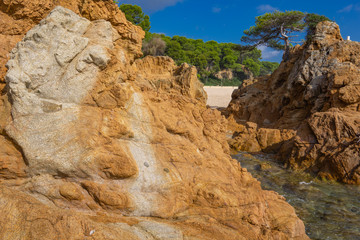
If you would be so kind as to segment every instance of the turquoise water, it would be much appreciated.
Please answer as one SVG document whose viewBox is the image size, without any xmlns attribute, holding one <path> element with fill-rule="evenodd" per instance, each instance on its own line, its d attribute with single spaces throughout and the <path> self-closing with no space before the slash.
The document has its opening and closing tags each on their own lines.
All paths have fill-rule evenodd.
<svg viewBox="0 0 360 240">
<path fill-rule="evenodd" d="M 296 172 L 285 169 L 274 161 L 271 155 L 251 155 L 243 153 L 231 156 L 240 162 L 243 167 L 247 168 L 250 173 L 261 182 L 263 189 L 269 190 L 273 190 L 284 196 L 287 200 L 295 209 L 297 214 L 305 222 L 306 232 L 311 239 L 318 240 L 360 240 L 360 186 L 345 185 L 337 183 L 323 182 L 308 175 L 300 172 Z"/>
</svg>

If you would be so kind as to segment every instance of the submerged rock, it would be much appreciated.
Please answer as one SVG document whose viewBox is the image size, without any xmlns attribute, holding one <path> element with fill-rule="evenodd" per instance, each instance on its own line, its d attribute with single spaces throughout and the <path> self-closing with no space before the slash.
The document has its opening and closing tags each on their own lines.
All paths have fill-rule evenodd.
<svg viewBox="0 0 360 240">
<path fill-rule="evenodd" d="M 293 168 L 303 169 L 316 174 L 321 177 L 340 181 L 345 183 L 360 184 L 360 154 L 359 150 L 360 118 L 360 92 L 358 88 L 360 72 L 360 42 L 344 41 L 341 37 L 338 25 L 332 22 L 322 22 L 317 25 L 315 34 L 311 41 L 301 46 L 295 46 L 288 61 L 282 62 L 277 70 L 270 76 L 246 81 L 232 94 L 232 100 L 225 112 L 234 126 L 239 123 L 245 127 L 240 131 L 232 128 L 236 133 L 230 143 L 237 149 L 248 151 L 269 151 L 278 153 L 280 159 Z"/>
<path fill-rule="evenodd" d="M 2 16 L 6 16 L 18 31 L 29 30 L 12 51 L 7 65 L 6 84 L 2 98 L 0 125 L 0 203 L 0 239 L 81 239 L 89 237 L 96 239 L 307 239 L 303 223 L 296 215 L 293 208 L 279 195 L 274 192 L 262 190 L 259 183 L 229 155 L 229 149 L 226 139 L 226 121 L 218 111 L 206 108 L 206 94 L 197 78 L 196 69 L 186 64 L 178 66 L 169 57 L 147 57 L 139 60 L 141 39 L 144 34 L 141 29 L 130 24 L 112 1 L 46 1 L 16 4 L 2 2 Z M 54 2 L 63 6 L 55 7 Z M 48 16 L 41 20 L 53 8 Z M 32 15 L 28 12 L 38 11 Z"/>
</svg>

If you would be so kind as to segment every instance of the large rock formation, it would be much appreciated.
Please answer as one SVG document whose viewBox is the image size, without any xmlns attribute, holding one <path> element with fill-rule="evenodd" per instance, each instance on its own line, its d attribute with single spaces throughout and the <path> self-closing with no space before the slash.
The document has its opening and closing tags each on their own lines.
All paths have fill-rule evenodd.
<svg viewBox="0 0 360 240">
<path fill-rule="evenodd" d="M 1 15 L 6 22 L 1 22 L 0 28 L 17 29 L 16 33 L 4 31 L 5 39 L 20 39 L 25 30 L 29 30 L 23 38 L 11 52 L 0 108 L 1 113 L 0 124 L 0 239 L 307 239 L 302 221 L 298 219 L 292 207 L 278 193 L 262 190 L 259 183 L 229 155 L 229 148 L 225 138 L 226 121 L 218 111 L 205 108 L 206 95 L 197 79 L 196 69 L 186 64 L 177 67 L 172 59 L 165 57 L 148 57 L 139 59 L 143 33 L 141 29 L 130 24 L 112 1 L 43 1 L 1 1 Z M 14 44 L 12 40 L 2 47 L 5 51 Z M 74 10 L 58 7 L 53 10 L 55 3 Z M 49 15 L 40 21 L 51 10 Z"/>
<path fill-rule="evenodd" d="M 359 151 L 360 117 L 360 42 L 344 41 L 341 36 L 338 25 L 332 22 L 322 22 L 317 25 L 316 32 L 311 41 L 301 46 L 296 46 L 292 51 L 289 61 L 281 63 L 280 67 L 270 76 L 247 81 L 233 93 L 231 102 L 226 110 L 226 114 L 233 123 L 234 137 L 231 141 L 232 146 L 238 150 L 253 151 L 268 151 L 277 152 L 281 160 L 291 167 L 303 169 L 316 174 L 323 178 L 334 179 L 346 183 L 360 184 L 360 155 Z"/>
</svg>

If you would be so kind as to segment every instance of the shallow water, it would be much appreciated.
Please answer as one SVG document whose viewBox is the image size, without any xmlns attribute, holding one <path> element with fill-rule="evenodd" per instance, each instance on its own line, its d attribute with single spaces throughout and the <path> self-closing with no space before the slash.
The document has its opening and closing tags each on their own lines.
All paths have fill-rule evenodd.
<svg viewBox="0 0 360 240">
<path fill-rule="evenodd" d="M 360 240 L 360 186 L 344 185 L 336 183 L 323 182 L 306 174 L 285 169 L 271 158 L 271 155 L 251 155 L 244 153 L 240 153 L 232 156 L 239 161 L 243 167 L 247 168 L 250 173 L 261 182 L 263 189 L 269 190 L 273 190 L 284 196 L 287 200 L 295 209 L 297 214 L 305 222 L 306 232 L 311 239 L 318 240 L 342 240 Z"/>
</svg>

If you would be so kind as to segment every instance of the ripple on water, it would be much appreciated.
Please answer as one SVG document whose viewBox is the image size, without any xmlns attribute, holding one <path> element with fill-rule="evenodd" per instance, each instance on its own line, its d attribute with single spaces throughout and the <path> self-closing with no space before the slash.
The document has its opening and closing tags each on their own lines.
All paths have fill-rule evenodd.
<svg viewBox="0 0 360 240">
<path fill-rule="evenodd" d="M 304 173 L 292 171 L 284 168 L 275 162 L 271 155 L 251 155 L 244 153 L 240 153 L 232 156 L 239 161 L 243 167 L 247 168 L 252 175 L 260 181 L 263 188 L 267 190 L 273 190 L 284 196 L 287 200 L 295 209 L 298 216 L 304 221 L 306 228 L 306 232 L 311 239 L 328 240 L 360 240 L 360 186 L 345 185 L 337 183 L 322 182 Z"/>
</svg>

